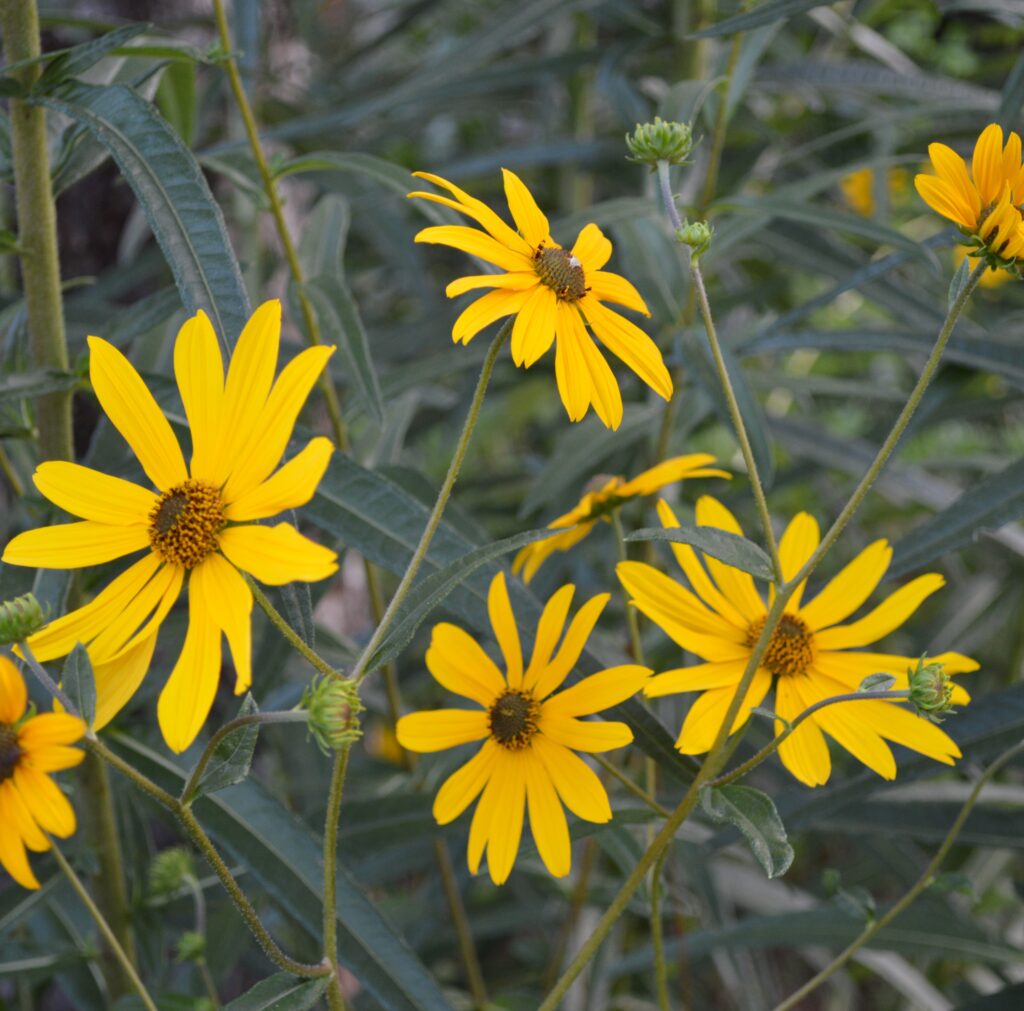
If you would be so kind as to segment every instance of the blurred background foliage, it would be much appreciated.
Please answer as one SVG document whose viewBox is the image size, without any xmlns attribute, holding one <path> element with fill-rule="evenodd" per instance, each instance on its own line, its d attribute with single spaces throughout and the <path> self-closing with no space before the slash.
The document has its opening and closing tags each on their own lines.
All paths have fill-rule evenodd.
<svg viewBox="0 0 1024 1011">
<path fill-rule="evenodd" d="M 305 629 L 314 605 L 319 647 L 341 666 L 371 627 L 361 556 L 400 573 L 446 464 L 487 339 L 453 348 L 444 284 L 466 265 L 460 254 L 411 242 L 426 218 L 448 212 L 405 201 L 412 169 L 436 171 L 501 209 L 500 166 L 522 174 L 565 243 L 584 222 L 597 221 L 616 243 L 611 268 L 631 277 L 653 308 L 649 325 L 681 382 L 672 416 L 630 376 L 621 429 L 566 422 L 549 359 L 525 374 L 502 360 L 444 528 L 430 556 L 434 568 L 480 545 L 544 524 L 571 506 L 594 474 L 637 472 L 663 452 L 711 451 L 738 470 L 739 460 L 694 316 L 684 254 L 671 240 L 647 170 L 626 162 L 622 135 L 653 115 L 692 120 L 701 144 L 674 180 L 682 205 L 717 228 L 704 270 L 778 521 L 805 508 L 826 525 L 838 511 L 902 404 L 946 311 L 954 234 L 918 200 L 909 181 L 935 139 L 965 152 L 986 122 L 1022 129 L 1024 5 L 1008 0 L 717 3 L 713 0 L 234 0 L 230 30 L 325 338 L 342 346 L 332 362 L 353 441 L 304 516 L 346 554 L 340 581 L 278 602 Z M 979 291 L 898 454 L 818 578 L 823 579 L 878 536 L 897 546 L 890 580 L 937 568 L 949 583 L 889 645 L 910 655 L 956 648 L 983 663 L 968 683 L 976 701 L 946 724 L 966 755 L 955 772 L 902 753 L 898 781 L 887 785 L 841 752 L 829 787 L 808 792 L 770 760 L 752 780 L 775 798 L 797 856 L 785 878 L 769 880 L 736 835 L 698 819 L 687 824 L 666 866 L 665 933 L 677 1006 L 759 1011 L 794 989 L 916 878 L 968 793 L 968 775 L 1024 730 L 1024 531 L 1014 522 L 1024 515 L 1024 291 L 1013 282 Z M 41 93 L 48 104 L 73 376 L 42 375 L 29 369 L 15 257 L 0 255 L 0 539 L 45 521 L 46 506 L 33 490 L 32 396 L 74 383 L 78 459 L 130 477 L 132 463 L 86 387 L 85 335 L 99 333 L 129 351 L 177 425 L 184 424 L 170 369 L 184 293 L 207 281 L 230 339 L 244 315 L 244 292 L 218 243 L 215 205 L 172 187 L 200 169 L 223 215 L 249 300 L 286 297 L 291 352 L 301 347 L 300 316 L 257 171 L 226 82 L 209 6 L 199 0 L 72 0 L 41 4 L 46 52 L 125 32 L 94 59 L 50 63 Z M 616 820 L 606 828 L 578 825 L 573 877 L 554 882 L 530 848 L 503 889 L 464 871 L 466 817 L 439 832 L 430 816 L 431 795 L 456 759 L 434 756 L 407 770 L 393 738 L 390 704 L 376 677 L 368 682 L 365 746 L 355 750 L 342 818 L 342 949 L 355 1008 L 467 1008 L 471 1002 L 435 863 L 434 838 L 447 836 L 491 1000 L 500 1008 L 534 1008 L 640 855 L 650 814 L 612 781 Z M 1024 798 L 1019 766 L 984 795 L 937 885 L 804 1006 L 810 1009 L 1011 1009 L 1024 1001 L 1024 909 L 1020 896 Z M 318 958 L 318 842 L 330 764 L 293 726 L 263 729 L 250 781 L 200 801 L 196 812 L 231 860 L 275 935 L 302 958 Z M 114 778 L 138 950 L 144 974 L 167 1008 L 198 1008 L 204 980 L 180 939 L 204 909 L 207 961 L 221 1000 L 233 999 L 272 971 L 201 860 L 194 881 L 156 888 L 151 862 L 180 838 L 170 817 Z M 40 893 L 0 886 L 0 1008 L 109 1008 L 92 927 L 48 860 L 39 860 Z M 632 1010 L 654 1007 L 649 901 L 641 893 L 564 1006 Z M 110 731 L 111 744 L 157 780 L 174 785 L 193 759 L 172 763 L 155 730 L 155 696 L 183 635 L 184 612 L 161 638 L 154 675 Z M 549 590 L 571 579 L 587 594 L 615 588 L 613 532 L 604 526 L 570 555 L 557 555 L 515 602 L 525 620 Z M 258 616 L 255 694 L 262 709 L 295 705 L 310 673 Z M 690 770 L 668 750 L 690 697 L 644 703 L 660 719 L 643 744 L 662 763 L 661 798 L 672 807 Z M 429 622 L 398 662 L 405 705 L 442 703 L 421 661 Z M 436 611 L 481 629 L 490 561 Z M 718 494 L 756 531 L 749 488 L 739 475 L 731 483 L 695 482 L 678 491 L 684 513 L 701 492 Z M 590 663 L 626 650 L 621 600 L 616 598 Z M 0 214 L 14 231 L 8 129 L 0 118 Z M 644 640 L 655 668 L 680 664 L 677 648 L 648 626 Z M 33 573 L 1 567 L 0 597 L 33 588 Z M 67 583 L 42 572 L 34 589 L 59 606 Z M 737 755 L 768 740 L 770 723 L 754 721 Z M 96 868 L 84 829 L 71 849 L 83 871 Z M 625 514 L 636 527 L 655 522 L 650 502 Z M 238 706 L 225 690 L 214 711 L 222 721 Z M 110 569 L 88 573 L 86 592 L 109 579 Z M 325 430 L 316 403 L 304 421 Z"/>
</svg>

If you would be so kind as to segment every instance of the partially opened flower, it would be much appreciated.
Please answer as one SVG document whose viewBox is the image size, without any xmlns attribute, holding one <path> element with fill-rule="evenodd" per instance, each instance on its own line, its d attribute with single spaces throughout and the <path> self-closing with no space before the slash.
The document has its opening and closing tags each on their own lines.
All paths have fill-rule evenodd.
<svg viewBox="0 0 1024 1011">
<path fill-rule="evenodd" d="M 1024 252 L 1024 220 L 1018 206 L 1024 199 L 1024 172 L 1021 138 L 1012 131 L 1004 146 L 1001 126 L 993 123 L 984 129 L 975 145 L 970 174 L 963 159 L 946 145 L 939 143 L 929 145 L 929 156 L 937 175 L 918 174 L 914 181 L 918 193 L 933 210 L 957 224 L 966 236 L 968 245 L 974 245 L 989 259 L 991 266 L 1006 266 Z"/>
<path fill-rule="evenodd" d="M 0 655 L 0 863 L 19 884 L 28 889 L 39 889 L 39 883 L 30 865 L 26 851 L 43 852 L 51 847 L 47 833 L 65 839 L 76 830 L 75 812 L 49 774 L 76 766 L 84 759 L 84 752 L 70 746 L 83 737 L 87 728 L 81 719 L 62 713 L 29 714 L 26 686 L 20 673 L 8 657 Z"/>
<path fill-rule="evenodd" d="M 645 471 L 628 481 L 620 477 L 611 477 L 594 490 L 587 492 L 573 509 L 548 524 L 548 529 L 557 529 L 566 531 L 526 546 L 515 557 L 512 568 L 514 573 L 521 573 L 525 582 L 529 582 L 546 559 L 557 551 L 567 551 L 585 538 L 598 521 L 610 522 L 612 512 L 630 499 L 651 494 L 669 484 L 685 479 L 703 477 L 732 477 L 728 472 L 707 467 L 717 461 L 711 454 L 690 454 L 669 459 Z"/>
<path fill-rule="evenodd" d="M 450 283 L 445 291 L 450 298 L 482 287 L 495 289 L 472 302 L 456 320 L 452 333 L 454 341 L 468 343 L 480 330 L 501 318 L 516 315 L 511 337 L 512 356 L 517 366 L 531 367 L 555 344 L 555 372 L 560 397 L 571 420 L 580 421 L 592 406 L 606 426 L 617 429 L 622 419 L 622 399 L 615 376 L 588 331 L 662 397 L 671 397 L 672 381 L 656 343 L 636 325 L 603 303 L 611 302 L 650 316 L 643 298 L 627 279 L 602 269 L 611 257 L 612 244 L 595 224 L 584 226 L 571 250 L 564 249 L 551 238 L 548 222 L 527 188 L 515 174 L 503 168 L 506 198 L 517 229 L 510 227 L 485 204 L 439 176 L 420 172 L 414 174 L 452 193 L 452 198 L 419 190 L 408 195 L 443 204 L 475 220 L 484 231 L 465 226 L 432 226 L 418 232 L 415 241 L 448 245 L 493 264 L 505 272 L 464 277 Z"/>
<path fill-rule="evenodd" d="M 893 551 L 885 539 L 870 544 L 808 603 L 802 602 L 803 584 L 795 592 L 769 642 L 731 731 L 738 730 L 775 685 L 774 713 L 788 722 L 820 700 L 857 690 L 867 676 L 881 671 L 895 676 L 894 688 L 906 689 L 916 658 L 862 650 L 900 627 L 926 598 L 945 584 L 941 574 L 924 574 L 901 587 L 861 618 L 849 621 L 883 579 Z M 684 649 L 706 661 L 655 675 L 644 688 L 648 697 L 700 691 L 684 722 L 676 746 L 685 754 L 702 754 L 712 746 L 766 620 L 767 608 L 750 575 L 704 554 L 703 562 L 689 545 L 670 545 L 691 589 L 640 561 L 619 563 L 617 571 L 635 606 Z M 826 734 L 885 779 L 895 778 L 896 765 L 888 740 L 950 765 L 961 753 L 949 735 L 903 706 L 882 700 L 859 700 L 826 706 L 803 721 L 778 749 L 783 763 L 796 778 L 810 786 L 825 784 L 832 769 Z M 819 525 L 808 513 L 799 513 L 788 525 L 779 546 L 784 579 L 791 580 L 819 545 Z M 741 527 L 719 501 L 705 496 L 697 503 L 697 524 L 741 535 Z M 929 659 L 951 675 L 976 670 L 978 663 L 952 651 Z M 665 527 L 679 525 L 670 508 L 663 501 L 658 507 Z M 970 700 L 965 690 L 957 684 L 950 701 L 961 704 Z"/>
<path fill-rule="evenodd" d="M 480 796 L 472 821 L 468 847 L 468 866 L 476 874 L 485 850 L 492 879 L 497 885 L 507 880 L 519 849 L 525 811 L 529 811 L 531 832 L 545 866 L 556 878 L 567 875 L 571 864 L 570 838 L 563 805 L 583 820 L 605 824 L 612 816 L 607 794 L 599 778 L 574 751 L 601 752 L 630 744 L 633 732 L 623 723 L 580 719 L 625 701 L 640 689 L 651 672 L 643 666 L 626 665 L 603 670 L 554 695 L 578 659 L 610 595 L 601 594 L 584 603 L 563 633 L 574 593 L 573 585 L 565 585 L 548 600 L 538 624 L 532 657 L 525 667 L 519 634 L 502 572 L 491 581 L 488 598 L 489 617 L 506 666 L 504 674 L 470 635 L 453 624 L 436 625 L 425 661 L 432 675 L 443 687 L 476 703 L 478 708 L 428 711 L 404 716 L 397 724 L 398 742 L 409 751 L 433 752 L 472 742 L 484 742 L 475 755 L 444 782 L 435 799 L 433 813 L 440 825 L 450 823 Z"/>
<path fill-rule="evenodd" d="M 305 399 L 334 349 L 320 345 L 297 354 L 274 382 L 280 335 L 280 302 L 269 301 L 256 310 L 240 336 L 225 377 L 221 353 L 210 321 L 202 311 L 182 325 L 174 349 L 175 375 L 192 434 L 192 461 L 188 467 L 172 428 L 136 370 L 114 346 L 99 337 L 89 337 L 91 383 L 103 409 L 134 452 L 153 487 L 144 487 L 73 463 L 42 462 L 33 478 L 44 497 L 83 521 L 31 530 L 12 539 L 2 557 L 8 564 L 63 569 L 96 565 L 142 551 L 146 553 L 88 604 L 55 621 L 30 637 L 28 643 L 41 662 L 65 655 L 80 641 L 88 648 L 97 686 L 96 728 L 104 726 L 135 694 L 151 662 L 159 628 L 188 580 L 190 618 L 182 652 L 159 698 L 158 717 L 166 742 L 177 753 L 193 742 L 212 706 L 221 670 L 222 636 L 228 639 L 236 673 L 237 694 L 251 685 L 251 593 L 242 572 L 270 585 L 325 579 L 337 570 L 336 553 L 304 537 L 289 522 L 268 526 L 255 522 L 309 502 L 333 452 L 329 439 L 317 437 L 276 472 Z"/>
</svg>

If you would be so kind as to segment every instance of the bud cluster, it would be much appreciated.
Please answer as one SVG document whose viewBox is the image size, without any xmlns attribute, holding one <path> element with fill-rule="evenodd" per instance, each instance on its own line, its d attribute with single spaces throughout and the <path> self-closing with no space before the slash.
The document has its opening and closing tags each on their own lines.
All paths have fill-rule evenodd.
<svg viewBox="0 0 1024 1011">
<path fill-rule="evenodd" d="M 626 135 L 625 140 L 630 153 L 629 160 L 654 166 L 660 161 L 664 161 L 671 165 L 684 164 L 692 146 L 692 131 L 689 124 L 672 121 L 666 121 L 656 116 L 653 122 L 637 124 L 633 133 Z"/>
<path fill-rule="evenodd" d="M 0 645 L 10 645 L 22 641 L 45 624 L 48 619 L 48 614 L 32 594 L 29 593 L 0 604 Z"/>
</svg>

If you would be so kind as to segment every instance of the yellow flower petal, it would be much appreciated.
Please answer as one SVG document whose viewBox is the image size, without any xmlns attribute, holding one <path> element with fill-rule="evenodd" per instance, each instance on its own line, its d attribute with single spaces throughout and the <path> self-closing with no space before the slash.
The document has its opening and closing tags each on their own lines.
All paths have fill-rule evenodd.
<svg viewBox="0 0 1024 1011">
<path fill-rule="evenodd" d="M 591 752 L 602 752 L 626 746 L 633 741 L 633 732 L 625 723 L 609 721 L 584 721 L 570 717 L 550 715 L 545 708 L 542 712 L 539 727 L 541 732 L 548 740 L 576 751 Z"/>
<path fill-rule="evenodd" d="M 951 186 L 962 204 L 970 209 L 972 224 L 968 227 L 974 227 L 980 215 L 983 203 L 976 187 L 969 177 L 963 159 L 947 146 L 939 143 L 933 143 L 928 147 L 929 156 L 940 178 Z"/>
<path fill-rule="evenodd" d="M 573 247 L 571 253 L 581 262 L 585 275 L 598 271 L 607 263 L 611 256 L 613 251 L 611 243 L 596 224 L 590 223 L 581 230 Z"/>
<path fill-rule="evenodd" d="M 965 228 L 972 230 L 977 227 L 978 221 L 970 202 L 964 199 L 956 188 L 942 179 L 928 175 L 920 174 L 915 176 L 914 185 L 921 198 L 934 210 L 942 216 Z"/>
<path fill-rule="evenodd" d="M 589 290 L 588 295 L 600 301 L 616 303 L 641 313 L 649 317 L 651 314 L 644 300 L 634 285 L 625 278 L 615 273 L 596 270 L 585 274 L 586 282 Z"/>
<path fill-rule="evenodd" d="M 12 725 L 18 722 L 24 713 L 27 706 L 28 698 L 27 689 L 23 678 L 17 668 L 6 656 L 0 655 L 0 723 Z"/>
<path fill-rule="evenodd" d="M 441 709 L 413 713 L 402 717 L 397 723 L 396 732 L 399 743 L 407 750 L 418 752 L 433 752 L 484 739 L 489 736 L 488 713 L 479 710 Z"/>
<path fill-rule="evenodd" d="M 895 678 L 894 690 L 906 690 L 909 686 L 908 671 L 916 668 L 919 658 L 874 652 L 844 652 L 820 650 L 816 653 L 814 664 L 815 670 L 844 685 L 844 691 L 856 690 L 868 675 L 878 672 L 888 673 Z M 929 658 L 930 662 L 943 664 L 945 673 L 950 676 L 979 670 L 979 664 L 971 658 L 952 652 L 946 652 Z M 966 705 L 971 697 L 961 684 L 954 684 L 951 702 L 956 705 Z"/>
<path fill-rule="evenodd" d="M 72 569 L 102 564 L 149 547 L 150 541 L 148 526 L 114 526 L 84 519 L 84 521 L 39 528 L 22 533 L 9 542 L 1 559 L 9 564 L 54 569 Z"/>
<path fill-rule="evenodd" d="M 18 745 L 24 751 L 32 751 L 57 745 L 71 744 L 81 739 L 86 731 L 86 725 L 80 718 L 63 713 L 43 713 L 28 720 L 18 731 Z"/>
<path fill-rule="evenodd" d="M 81 465 L 62 461 L 48 461 L 40 464 L 33 475 L 33 481 L 42 495 L 70 514 L 99 523 L 116 526 L 148 525 L 150 513 L 156 504 L 158 497 L 155 493 L 123 479 L 110 476 Z"/>
<path fill-rule="evenodd" d="M 735 659 L 694 665 L 661 672 L 648 680 L 643 687 L 644 694 L 648 697 L 658 697 L 685 692 L 709 690 L 738 685 L 749 660 L 749 656 Z"/>
<path fill-rule="evenodd" d="M 584 603 L 572 620 L 558 651 L 548 665 L 537 673 L 535 683 L 531 686 L 534 696 L 541 701 L 561 685 L 578 660 L 603 610 L 610 598 L 610 593 L 597 595 Z"/>
<path fill-rule="evenodd" d="M 715 462 L 715 457 L 710 454 L 699 453 L 684 455 L 668 459 L 642 472 L 616 489 L 616 494 L 620 497 L 651 494 L 667 485 L 683 480 L 697 472 L 701 476 L 712 476 L 732 477 L 727 471 L 708 470 L 707 465 Z"/>
<path fill-rule="evenodd" d="M 490 292 L 469 304 L 458 316 L 452 328 L 453 342 L 467 344 L 483 329 L 499 319 L 520 311 L 531 294 L 531 290 L 499 290 Z"/>
<path fill-rule="evenodd" d="M 619 704 L 639 692 L 652 673 L 648 667 L 632 664 L 610 668 L 585 678 L 569 688 L 548 699 L 542 706 L 543 716 L 574 717 L 590 715 Z"/>
<path fill-rule="evenodd" d="M 549 873 L 556 877 L 565 877 L 571 869 L 571 845 L 567 822 L 563 808 L 553 784 L 541 759 L 528 750 L 524 755 L 526 790 L 531 832 L 542 860 Z"/>
<path fill-rule="evenodd" d="M 135 637 L 126 647 L 108 660 L 93 664 L 97 693 L 97 708 L 93 726 L 95 730 L 100 730 L 109 723 L 134 696 L 149 670 L 157 639 L 157 633 L 153 631 L 147 635 Z"/>
<path fill-rule="evenodd" d="M 532 290 L 519 311 L 514 322 L 511 338 L 511 352 L 514 363 L 518 366 L 530 367 L 549 350 L 555 338 L 556 314 L 557 299 L 553 290 L 545 285 L 541 284 Z"/>
<path fill-rule="evenodd" d="M 326 470 L 334 450 L 332 442 L 323 436 L 313 439 L 296 455 L 264 482 L 239 497 L 228 505 L 225 512 L 227 519 L 235 522 L 250 521 L 274 516 L 286 510 L 304 505 L 310 501 Z"/>
<path fill-rule="evenodd" d="M 190 581 L 190 593 L 198 591 L 203 599 L 210 602 L 217 602 L 215 616 L 228 641 L 236 673 L 235 694 L 240 694 L 249 688 L 252 682 L 251 614 L 253 603 L 252 592 L 244 579 L 230 563 L 218 554 L 213 554 L 193 570 Z"/>
<path fill-rule="evenodd" d="M 532 271 L 510 272 L 502 274 L 469 275 L 452 281 L 446 287 L 446 296 L 451 299 L 468 291 L 486 287 L 509 290 L 523 290 L 539 286 L 539 280 L 537 274 Z"/>
<path fill-rule="evenodd" d="M 859 620 L 848 625 L 832 627 L 814 634 L 817 649 L 834 650 L 867 645 L 877 641 L 904 623 L 917 609 L 925 599 L 944 585 L 945 581 L 941 575 L 932 573 L 918 577 L 892 594 L 867 615 Z"/>
<path fill-rule="evenodd" d="M 805 720 L 779 746 L 780 758 L 787 769 L 800 781 L 810 787 L 822 786 L 828 781 L 831 770 L 831 760 L 827 743 L 818 725 L 810 718 Z M 791 723 L 806 707 L 793 685 L 793 678 L 780 676 L 776 688 L 775 712 L 784 719 Z M 776 734 L 782 733 L 783 725 L 777 721 Z"/>
<path fill-rule="evenodd" d="M 448 690 L 477 702 L 488 709 L 506 691 L 506 683 L 501 673 L 477 642 L 460 627 L 447 623 L 441 623 L 434 627 L 425 659 L 427 667 L 435 679 Z"/>
<path fill-rule="evenodd" d="M 589 324 L 602 343 L 660 396 L 666 400 L 671 397 L 673 388 L 672 379 L 664 363 L 661 352 L 653 340 L 633 323 L 614 311 L 607 308 L 595 298 L 586 297 L 581 304 Z"/>
<path fill-rule="evenodd" d="M 120 351 L 102 338 L 91 336 L 87 338 L 90 351 L 90 378 L 97 397 L 105 413 L 127 442 L 155 487 L 164 491 L 186 480 L 188 475 L 181 449 L 168 422 L 139 374 Z"/>
<path fill-rule="evenodd" d="M 80 749 L 63 746 L 53 746 L 44 748 L 34 751 L 28 759 L 37 771 L 48 774 L 69 769 L 78 766 L 85 759 L 85 752 Z"/>
<path fill-rule="evenodd" d="M 491 263 L 507 271 L 516 272 L 532 270 L 533 261 L 530 257 L 507 247 L 490 236 L 474 228 L 463 226 L 444 225 L 427 227 L 416 234 L 415 239 L 417 243 L 439 244 L 446 245 Z"/>
<path fill-rule="evenodd" d="M 495 804 L 491 812 L 491 822 L 487 847 L 488 870 L 492 880 L 497 885 L 503 884 L 510 874 L 519 849 L 525 812 L 526 792 L 526 753 L 507 751 L 498 758 L 502 786 L 499 802 Z"/>
<path fill-rule="evenodd" d="M 40 885 L 30 866 L 21 834 L 15 829 L 15 816 L 12 811 L 12 802 L 10 798 L 14 788 L 10 781 L 0 785 L 0 863 L 16 882 L 25 889 L 37 890 Z"/>
<path fill-rule="evenodd" d="M 790 521 L 779 543 L 779 556 L 784 579 L 789 582 L 817 549 L 820 539 L 820 531 L 817 521 L 808 513 L 800 512 Z M 787 605 L 788 609 L 798 609 L 806 584 L 805 580 L 797 588 Z"/>
<path fill-rule="evenodd" d="M 180 328 L 174 347 L 174 370 L 192 437 L 191 477 L 219 484 L 224 476 L 220 469 L 222 429 L 222 410 L 224 395 L 224 367 L 217 336 L 207 315 L 201 310 Z"/>
<path fill-rule="evenodd" d="M 834 577 L 829 582 L 810 603 L 805 604 L 800 610 L 800 617 L 814 632 L 844 620 L 861 606 L 875 590 L 888 568 L 892 555 L 892 548 L 885 539 L 879 539 L 863 550 Z"/>
<path fill-rule="evenodd" d="M 75 813 L 68 800 L 49 776 L 30 767 L 23 762 L 16 766 L 13 776 L 13 782 L 22 800 L 37 823 L 44 831 L 62 838 L 67 838 L 74 833 L 76 826 Z"/>
<path fill-rule="evenodd" d="M 582 420 L 591 402 L 599 417 L 606 426 L 614 430 L 621 424 L 623 408 L 618 384 L 608 364 L 587 332 L 577 307 L 571 303 L 559 302 L 557 306 L 556 327 L 557 335 L 556 358 L 556 379 L 563 403 L 571 420 Z"/>
<path fill-rule="evenodd" d="M 971 173 L 979 193 L 982 205 L 987 205 L 997 198 L 1003 187 L 1003 136 L 1002 129 L 997 123 L 991 123 L 983 130 L 976 143 L 973 154 Z"/>
<path fill-rule="evenodd" d="M 283 585 L 292 581 L 314 582 L 327 578 L 338 570 L 337 553 L 303 536 L 291 524 L 281 523 L 271 527 L 252 525 L 229 527 L 219 535 L 219 544 L 225 556 L 237 567 L 266 585 Z"/>
<path fill-rule="evenodd" d="M 725 688 L 710 690 L 699 696 L 690 709 L 683 724 L 676 746 L 683 754 L 703 754 L 710 749 L 724 720 L 737 686 L 730 686 Z M 755 674 L 743 703 L 738 712 L 730 732 L 734 733 L 745 724 L 753 707 L 761 704 L 771 685 L 772 677 L 767 671 L 760 668 Z"/>
<path fill-rule="evenodd" d="M 550 662 L 555 648 L 562 634 L 576 589 L 571 583 L 563 586 L 551 596 L 545 605 L 538 623 L 531 659 L 523 680 L 523 688 L 531 690 Z"/>
<path fill-rule="evenodd" d="M 7 826 L 20 836 L 25 845 L 34 852 L 44 852 L 50 849 L 50 841 L 42 832 L 12 781 L 9 780 L 0 786 L 0 795 L 9 817 L 0 816 L 0 825 Z M 76 751 L 79 755 L 84 756 L 84 752 Z"/>
<path fill-rule="evenodd" d="M 533 252 L 542 244 L 551 246 L 550 227 L 547 218 L 540 210 L 528 188 L 512 171 L 503 168 L 504 189 L 510 211 L 519 231 Z"/>
<path fill-rule="evenodd" d="M 578 817 L 588 822 L 602 824 L 611 820 L 612 814 L 607 793 L 599 778 L 589 765 L 568 749 L 538 734 L 531 742 L 532 750 L 542 762 L 564 805 Z"/>
<path fill-rule="evenodd" d="M 508 592 L 504 573 L 500 570 L 493 578 L 489 587 L 487 604 L 490 622 L 505 661 L 507 681 L 510 688 L 519 688 L 522 683 L 523 671 L 523 660 L 521 646 L 514 614 Z"/>
<path fill-rule="evenodd" d="M 950 736 L 939 727 L 908 709 L 895 704 L 882 701 L 864 701 L 865 710 L 860 711 L 863 720 L 883 738 L 918 752 L 943 764 L 952 765 L 961 755 L 960 749 Z"/>
<path fill-rule="evenodd" d="M 467 863 L 471 873 L 477 874 L 484 851 L 489 841 L 493 811 L 504 800 L 504 783 L 508 769 L 508 763 L 504 760 L 509 753 L 496 745 L 491 772 L 476 808 L 471 823 L 467 851 Z"/>
<path fill-rule="evenodd" d="M 433 805 L 433 814 L 439 825 L 448 824 L 458 818 L 481 793 L 493 772 L 499 746 L 491 740 L 486 740 L 475 756 L 449 776 L 437 793 Z"/>
</svg>

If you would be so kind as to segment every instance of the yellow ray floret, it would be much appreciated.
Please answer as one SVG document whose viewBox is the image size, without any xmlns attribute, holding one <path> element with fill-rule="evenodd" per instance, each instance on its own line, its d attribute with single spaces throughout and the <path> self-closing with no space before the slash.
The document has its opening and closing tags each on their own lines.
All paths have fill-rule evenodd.
<svg viewBox="0 0 1024 1011">
<path fill-rule="evenodd" d="M 268 527 L 255 522 L 307 503 L 327 468 L 334 447 L 323 437 L 316 438 L 278 469 L 302 406 L 334 349 L 318 345 L 295 356 L 275 379 L 281 324 L 280 302 L 270 300 L 258 308 L 244 328 L 226 370 L 211 322 L 201 310 L 181 327 L 174 346 L 174 372 L 191 431 L 192 455 L 188 465 L 171 427 L 137 371 L 115 347 L 100 337 L 90 337 L 90 380 L 102 408 L 132 450 L 153 487 L 144 487 L 72 463 L 48 462 L 39 465 L 33 478 L 41 494 L 81 521 L 28 531 L 11 540 L 2 557 L 9 564 L 67 569 L 105 563 L 140 551 L 146 552 L 88 604 L 52 622 L 28 640 L 39 661 L 65 656 L 79 641 L 87 647 L 97 680 L 97 729 L 110 721 L 135 693 L 149 668 L 160 626 L 187 582 L 189 597 L 189 624 L 182 652 L 161 695 L 157 714 L 167 745 L 179 753 L 193 742 L 212 706 L 222 662 L 222 639 L 226 637 L 235 669 L 235 692 L 245 692 L 252 680 L 250 625 L 252 598 L 245 574 L 272 585 L 325 579 L 337 570 L 337 554 L 307 538 L 287 522 Z"/>
<path fill-rule="evenodd" d="M 478 751 L 443 783 L 434 801 L 434 816 L 441 825 L 455 820 L 479 797 L 470 830 L 467 864 L 475 874 L 486 851 L 489 872 L 495 884 L 505 883 L 517 857 L 526 812 L 539 854 L 550 874 L 560 878 L 570 873 L 571 851 L 565 807 L 584 820 L 603 824 L 612 818 L 607 795 L 597 775 L 574 751 L 600 752 L 627 745 L 633 736 L 624 723 L 589 720 L 585 718 L 624 701 L 641 689 L 651 673 L 648 668 L 630 664 L 603 670 L 557 693 L 577 661 L 610 595 L 602 594 L 586 602 L 566 626 L 575 587 L 566 585 L 549 598 L 538 624 L 532 655 L 526 664 L 504 576 L 501 572 L 493 578 L 488 595 L 488 615 L 506 668 L 503 673 L 474 639 L 459 627 L 446 623 L 435 626 L 425 662 L 432 675 L 446 689 L 474 703 L 476 707 L 417 712 L 399 719 L 396 730 L 401 747 L 418 752 L 434 752 L 463 744 L 483 742 Z"/>
</svg>

